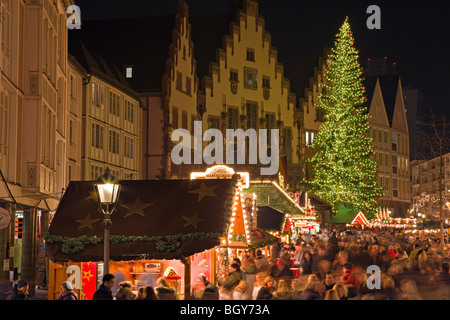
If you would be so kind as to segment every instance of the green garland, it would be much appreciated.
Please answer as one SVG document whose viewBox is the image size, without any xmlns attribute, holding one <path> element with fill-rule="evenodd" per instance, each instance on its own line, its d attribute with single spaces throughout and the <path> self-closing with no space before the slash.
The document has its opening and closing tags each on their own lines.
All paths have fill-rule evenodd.
<svg viewBox="0 0 450 320">
<path fill-rule="evenodd" d="M 247 239 L 245 235 L 237 234 L 233 234 L 231 238 L 231 241 L 238 242 L 246 242 Z"/>
<path fill-rule="evenodd" d="M 182 234 L 163 236 L 120 236 L 112 235 L 110 238 L 110 243 L 115 244 L 129 242 L 156 242 L 156 250 L 164 252 L 171 252 L 177 250 L 181 245 L 181 241 L 187 241 L 209 239 L 218 239 L 224 235 L 217 233 L 205 233 L 199 232 L 197 233 Z M 103 243 L 103 238 L 94 236 L 90 237 L 86 236 L 75 237 L 68 237 L 52 235 L 47 233 L 44 238 L 45 241 L 49 243 L 62 243 L 61 249 L 62 253 L 69 255 L 76 254 L 84 250 L 86 244 L 87 245 Z"/>
<path fill-rule="evenodd" d="M 277 237 L 276 239 L 268 239 L 264 241 L 260 242 L 257 243 L 249 246 L 249 249 L 256 249 L 271 245 L 272 245 L 280 241 Z"/>
</svg>

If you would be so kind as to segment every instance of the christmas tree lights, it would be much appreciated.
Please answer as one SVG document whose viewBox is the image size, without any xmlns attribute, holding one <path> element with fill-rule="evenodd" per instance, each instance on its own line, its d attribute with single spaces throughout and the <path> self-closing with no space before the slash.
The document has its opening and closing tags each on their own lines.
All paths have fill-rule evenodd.
<svg viewBox="0 0 450 320">
<path fill-rule="evenodd" d="M 372 139 L 368 135 L 369 129 L 367 108 L 363 106 L 365 100 L 365 91 L 362 81 L 362 70 L 358 61 L 358 52 L 354 46 L 354 39 L 347 17 L 336 37 L 335 44 L 327 60 L 327 66 L 324 73 L 325 83 L 321 84 L 322 92 L 319 96 L 319 103 L 315 106 L 322 109 L 324 113 L 324 121 L 311 147 L 315 152 L 312 158 L 308 160 L 312 169 L 312 178 L 304 182 L 309 190 L 332 205 L 335 212 L 341 203 L 346 203 L 352 205 L 354 209 L 370 216 L 377 212 L 377 198 L 382 195 L 381 190 L 376 181 L 377 163 L 372 159 L 374 152 Z"/>
</svg>

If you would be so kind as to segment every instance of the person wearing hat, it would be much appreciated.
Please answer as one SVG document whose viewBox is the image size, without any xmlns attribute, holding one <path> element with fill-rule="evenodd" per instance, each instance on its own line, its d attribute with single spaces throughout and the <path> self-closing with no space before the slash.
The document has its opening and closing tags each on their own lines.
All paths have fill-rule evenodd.
<svg viewBox="0 0 450 320">
<path fill-rule="evenodd" d="M 66 281 L 61 284 L 60 293 L 58 297 L 58 300 L 78 300 L 78 298 L 77 293 L 73 291 L 73 288 L 70 282 Z"/>
<path fill-rule="evenodd" d="M 31 298 L 29 292 L 28 293 L 29 286 L 26 280 L 22 279 L 21 279 L 13 286 L 11 294 L 5 299 L 8 300 L 31 300 Z"/>
<path fill-rule="evenodd" d="M 212 283 L 207 280 L 207 276 L 205 274 L 201 273 L 199 276 L 200 279 L 204 285 L 204 290 L 201 299 L 204 300 L 219 300 L 219 291 L 217 287 Z"/>
</svg>

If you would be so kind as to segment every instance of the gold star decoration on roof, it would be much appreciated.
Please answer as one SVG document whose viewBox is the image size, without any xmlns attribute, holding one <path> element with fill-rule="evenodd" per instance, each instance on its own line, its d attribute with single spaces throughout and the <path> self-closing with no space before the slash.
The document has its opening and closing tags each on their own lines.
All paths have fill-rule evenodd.
<svg viewBox="0 0 450 320">
<path fill-rule="evenodd" d="M 213 186 L 209 187 L 203 182 L 202 182 L 200 187 L 201 188 L 190 191 L 187 192 L 190 193 L 196 193 L 198 196 L 197 202 L 200 202 L 203 198 L 208 196 L 217 197 L 217 196 L 214 192 L 214 191 L 217 187 L 218 186 Z"/>
<path fill-rule="evenodd" d="M 148 207 L 153 205 L 153 203 L 143 203 L 139 197 L 137 197 L 135 201 L 133 203 L 125 204 L 120 205 L 122 206 L 128 209 L 128 210 L 124 217 L 126 218 L 127 217 L 135 213 L 137 214 L 145 217 L 144 209 Z"/>
<path fill-rule="evenodd" d="M 95 201 L 96 202 L 98 202 L 97 194 L 95 190 L 94 189 L 90 189 L 92 190 L 89 190 L 89 196 L 83 199 L 85 200 L 89 200 L 91 199 Z"/>
<path fill-rule="evenodd" d="M 183 228 L 188 226 L 191 225 L 196 229 L 198 230 L 198 223 L 202 221 L 205 221 L 205 219 L 202 219 L 198 218 L 198 213 L 195 213 L 193 216 L 189 217 L 182 216 L 184 217 L 181 217 L 187 221 L 184 225 Z"/>
<path fill-rule="evenodd" d="M 86 228 L 93 229 L 92 224 L 101 219 L 91 219 L 90 214 L 89 212 L 86 217 L 83 219 L 77 219 L 76 222 L 80 223 L 80 224 L 77 229 L 78 230 L 84 228 Z"/>
</svg>

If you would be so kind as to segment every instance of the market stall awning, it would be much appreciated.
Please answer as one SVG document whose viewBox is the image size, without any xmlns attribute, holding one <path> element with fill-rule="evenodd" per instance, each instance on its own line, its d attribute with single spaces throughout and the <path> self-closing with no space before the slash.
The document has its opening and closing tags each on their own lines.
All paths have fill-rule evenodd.
<svg viewBox="0 0 450 320">
<path fill-rule="evenodd" d="M 337 213 L 330 218 L 329 224 L 351 224 L 351 223 L 355 218 L 357 216 L 358 212 L 351 207 L 343 206 L 345 205 L 340 205 L 338 210 Z"/>
<path fill-rule="evenodd" d="M 119 182 L 122 186 L 116 213 L 112 215 L 110 258 L 114 260 L 149 259 L 180 259 L 214 247 L 219 244 L 219 238 L 226 235 L 226 229 L 230 219 L 235 189 L 233 179 L 210 179 L 208 180 L 129 180 Z M 103 261 L 103 238 L 104 230 L 102 224 L 103 214 L 99 212 L 93 181 L 70 182 L 70 183 L 59 205 L 45 238 L 48 257 L 54 261 Z"/>
<path fill-rule="evenodd" d="M 368 226 L 371 224 L 362 212 L 358 212 L 351 207 L 346 207 L 348 206 L 341 205 L 336 215 L 332 216 L 329 222 L 329 224 L 343 224 L 360 225 L 364 225 Z"/>
<path fill-rule="evenodd" d="M 305 215 L 304 211 L 299 205 L 295 203 L 294 199 L 287 194 L 276 182 L 272 181 L 250 181 L 250 186 L 245 192 L 251 193 L 255 193 L 257 196 L 257 201 L 259 205 L 264 206 L 269 206 L 283 213 L 283 214 L 288 213 L 292 216 L 300 216 Z"/>
</svg>

